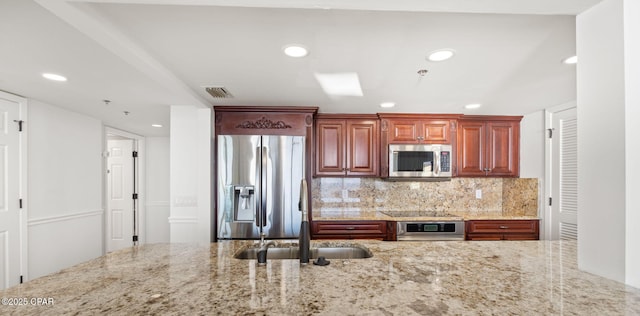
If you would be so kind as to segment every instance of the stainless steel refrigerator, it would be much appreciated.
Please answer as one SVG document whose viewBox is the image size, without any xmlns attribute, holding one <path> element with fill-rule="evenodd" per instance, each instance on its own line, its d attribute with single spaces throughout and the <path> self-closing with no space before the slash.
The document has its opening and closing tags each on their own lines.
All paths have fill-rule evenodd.
<svg viewBox="0 0 640 316">
<path fill-rule="evenodd" d="M 300 193 L 300 184 L 305 172 L 304 160 L 305 150 L 305 136 L 231 135 L 217 135 L 217 238 L 222 239 L 259 239 L 262 233 L 267 238 L 297 238 L 300 230 L 301 213 L 298 208 Z"/>
</svg>

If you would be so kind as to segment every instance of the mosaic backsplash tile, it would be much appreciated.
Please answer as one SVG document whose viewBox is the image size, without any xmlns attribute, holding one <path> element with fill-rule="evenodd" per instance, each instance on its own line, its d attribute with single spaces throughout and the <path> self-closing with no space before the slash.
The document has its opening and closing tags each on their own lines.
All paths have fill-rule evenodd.
<svg viewBox="0 0 640 316">
<path fill-rule="evenodd" d="M 312 184 L 313 210 L 319 210 L 324 209 L 398 211 L 413 210 L 426 210 L 449 213 L 457 215 L 486 215 L 495 214 L 536 216 L 538 212 L 538 179 L 469 178 L 454 178 L 450 181 L 436 182 L 389 181 L 371 178 L 313 178 Z M 481 190 L 482 199 L 476 198 L 476 190 Z"/>
</svg>

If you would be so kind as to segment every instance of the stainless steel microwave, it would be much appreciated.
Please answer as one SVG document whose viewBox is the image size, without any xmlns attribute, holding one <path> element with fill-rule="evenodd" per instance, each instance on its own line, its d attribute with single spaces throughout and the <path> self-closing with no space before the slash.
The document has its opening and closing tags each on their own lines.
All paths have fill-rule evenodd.
<svg viewBox="0 0 640 316">
<path fill-rule="evenodd" d="M 412 178 L 421 179 L 437 178 L 444 179 L 451 178 L 452 174 L 451 168 L 452 154 L 452 146 L 445 144 L 391 144 L 389 147 L 389 178 Z"/>
</svg>

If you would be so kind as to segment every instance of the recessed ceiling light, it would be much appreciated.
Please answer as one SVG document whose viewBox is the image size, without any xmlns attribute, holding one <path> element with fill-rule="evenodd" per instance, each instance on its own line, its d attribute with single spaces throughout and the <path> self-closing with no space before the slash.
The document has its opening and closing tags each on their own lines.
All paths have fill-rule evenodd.
<svg viewBox="0 0 640 316">
<path fill-rule="evenodd" d="M 455 53 L 454 50 L 450 49 L 440 49 L 442 50 L 437 50 L 430 53 L 429 54 L 427 58 L 430 61 L 438 62 L 447 60 L 453 57 Z"/>
<path fill-rule="evenodd" d="M 384 103 L 380 103 L 380 107 L 385 108 L 390 108 L 395 106 L 395 103 L 393 102 L 382 102 Z"/>
<path fill-rule="evenodd" d="M 300 57 L 304 57 L 308 55 L 308 49 L 303 46 L 296 44 L 291 44 L 293 45 L 288 45 L 283 48 L 284 53 L 288 56 L 293 57 L 299 58 Z"/>
<path fill-rule="evenodd" d="M 332 73 L 326 74 L 314 73 L 317 80 L 326 94 L 336 96 L 363 96 L 362 91 L 357 73 Z"/>
<path fill-rule="evenodd" d="M 569 57 L 563 60 L 563 63 L 568 64 L 577 64 L 578 60 L 577 56 L 573 56 Z"/>
<path fill-rule="evenodd" d="M 480 105 L 482 104 L 476 103 L 472 103 L 474 104 L 468 104 L 464 106 L 467 109 L 476 109 L 482 106 Z"/>
<path fill-rule="evenodd" d="M 62 82 L 67 81 L 67 78 L 61 75 L 50 73 L 43 73 L 42 76 L 47 79 L 54 81 L 58 81 Z"/>
<path fill-rule="evenodd" d="M 160 124 L 159 124 L 154 124 L 150 125 L 153 127 L 160 128 L 164 126 Z"/>
</svg>

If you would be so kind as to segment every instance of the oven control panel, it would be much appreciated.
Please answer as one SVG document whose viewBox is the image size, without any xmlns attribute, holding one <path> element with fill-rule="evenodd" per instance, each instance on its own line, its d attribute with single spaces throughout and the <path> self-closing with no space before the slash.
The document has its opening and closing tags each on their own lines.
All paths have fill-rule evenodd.
<svg viewBox="0 0 640 316">
<path fill-rule="evenodd" d="M 405 240 L 409 241 L 430 240 L 464 240 L 464 222 L 461 220 L 450 221 L 436 221 L 414 222 L 397 221 L 397 240 L 400 241 Z"/>
<path fill-rule="evenodd" d="M 455 232 L 456 228 L 456 223 L 408 223 L 406 226 L 406 231 L 409 232 Z"/>
</svg>

